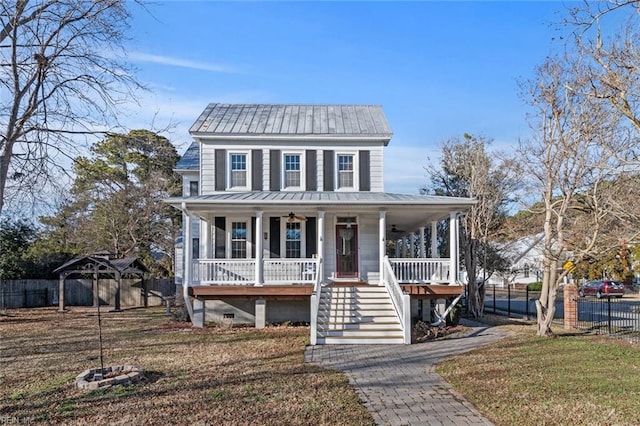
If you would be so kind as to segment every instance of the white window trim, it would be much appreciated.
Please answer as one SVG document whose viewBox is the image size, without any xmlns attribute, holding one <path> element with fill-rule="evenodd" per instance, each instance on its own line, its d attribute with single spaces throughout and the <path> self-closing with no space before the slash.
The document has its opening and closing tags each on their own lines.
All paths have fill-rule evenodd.
<svg viewBox="0 0 640 426">
<path fill-rule="evenodd" d="M 248 191 L 251 189 L 252 179 L 251 172 L 252 168 L 251 159 L 251 150 L 227 150 L 226 165 L 226 186 L 227 190 L 232 191 Z M 232 173 L 231 164 L 231 159 L 232 155 L 238 155 L 236 154 L 245 155 L 246 159 L 246 185 L 242 186 L 232 187 L 231 184 L 232 180 L 231 177 Z"/>
<path fill-rule="evenodd" d="M 336 151 L 335 155 L 334 164 L 334 191 L 359 191 L 359 155 L 358 151 Z M 343 156 L 348 155 L 353 156 L 353 187 L 339 188 L 339 162 L 338 160 L 341 155 Z"/>
<path fill-rule="evenodd" d="M 280 250 L 281 258 L 286 258 L 286 228 L 287 220 L 283 218 L 281 221 L 280 232 L 281 237 L 280 240 Z M 301 222 L 301 255 L 300 259 L 306 258 L 306 221 L 300 221 L 296 220 L 294 222 Z"/>
<path fill-rule="evenodd" d="M 225 259 L 232 259 L 232 222 L 242 222 L 246 223 L 247 228 L 246 245 L 246 259 L 252 259 L 251 255 L 252 251 L 252 247 L 253 241 L 251 233 L 251 217 L 227 217 L 225 227 L 225 242 L 226 240 L 225 249 Z"/>
<path fill-rule="evenodd" d="M 281 168 L 281 183 L 280 187 L 282 191 L 298 191 L 305 190 L 306 186 L 306 159 L 304 151 L 282 151 L 280 160 Z M 285 186 L 286 181 L 285 176 L 286 172 L 285 155 L 299 155 L 300 159 L 300 186 L 295 187 L 291 186 L 289 187 Z"/>
</svg>

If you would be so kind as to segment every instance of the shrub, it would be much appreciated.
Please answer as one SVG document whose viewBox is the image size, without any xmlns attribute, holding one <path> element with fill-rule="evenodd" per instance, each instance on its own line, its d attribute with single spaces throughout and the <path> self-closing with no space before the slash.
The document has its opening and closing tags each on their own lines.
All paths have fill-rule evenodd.
<svg viewBox="0 0 640 426">
<path fill-rule="evenodd" d="M 530 291 L 541 291 L 542 289 L 542 282 L 540 281 L 538 282 L 534 282 L 527 285 L 527 289 Z"/>
</svg>

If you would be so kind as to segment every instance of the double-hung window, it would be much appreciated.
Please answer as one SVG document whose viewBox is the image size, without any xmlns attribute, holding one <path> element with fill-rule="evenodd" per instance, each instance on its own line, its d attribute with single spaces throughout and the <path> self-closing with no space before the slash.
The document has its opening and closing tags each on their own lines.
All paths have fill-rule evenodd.
<svg viewBox="0 0 640 426">
<path fill-rule="evenodd" d="M 341 189 L 344 188 L 355 188 L 354 181 L 354 154 L 337 154 L 337 188 Z"/>
<path fill-rule="evenodd" d="M 230 166 L 230 177 L 229 188 L 246 188 L 248 179 L 247 176 L 248 172 L 247 161 L 247 153 L 231 153 L 229 158 Z"/>
<path fill-rule="evenodd" d="M 286 223 L 285 234 L 285 252 L 286 258 L 300 258 L 303 256 L 302 249 L 302 229 L 301 222 L 290 222 Z"/>
<path fill-rule="evenodd" d="M 301 154 L 293 154 L 285 153 L 283 157 L 284 163 L 284 188 L 298 188 L 302 187 L 301 174 L 302 169 L 301 164 Z"/>
<path fill-rule="evenodd" d="M 231 231 L 231 258 L 247 258 L 247 222 L 232 222 Z"/>
</svg>

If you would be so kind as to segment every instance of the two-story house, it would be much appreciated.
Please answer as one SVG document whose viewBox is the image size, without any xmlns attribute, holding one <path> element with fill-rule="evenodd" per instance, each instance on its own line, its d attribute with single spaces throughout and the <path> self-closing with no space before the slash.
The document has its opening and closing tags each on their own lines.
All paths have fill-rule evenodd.
<svg viewBox="0 0 640 426">
<path fill-rule="evenodd" d="M 380 105 L 291 105 L 209 104 L 189 131 L 195 140 L 175 168 L 183 177 L 184 196 L 166 201 L 183 212 L 183 293 L 193 324 L 201 327 L 207 321 L 249 323 L 262 328 L 266 323 L 286 321 L 311 323 L 311 343 L 409 343 L 412 317 L 430 318 L 432 304 L 461 294 L 462 288 L 457 279 L 459 261 L 457 233 L 459 216 L 474 203 L 472 199 L 384 193 L 383 180 L 383 152 L 393 135 Z M 450 221 L 449 253 L 438 253 L 435 235 L 437 222 Z"/>
</svg>

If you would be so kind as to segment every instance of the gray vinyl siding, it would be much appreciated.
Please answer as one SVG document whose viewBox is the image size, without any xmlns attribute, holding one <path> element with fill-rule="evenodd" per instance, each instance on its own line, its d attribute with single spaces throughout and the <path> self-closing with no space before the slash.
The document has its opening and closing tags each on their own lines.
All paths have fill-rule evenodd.
<svg viewBox="0 0 640 426">
<path fill-rule="evenodd" d="M 263 159 L 262 178 L 263 190 L 266 191 L 270 190 L 270 149 L 263 149 Z"/>
<path fill-rule="evenodd" d="M 306 178 L 306 191 L 317 191 L 317 173 L 316 166 L 317 168 L 316 150 L 306 150 L 306 172 L 305 170 Z"/>
<path fill-rule="evenodd" d="M 383 147 L 373 147 L 369 150 L 370 154 L 370 179 L 371 185 L 370 190 L 373 192 L 384 192 L 383 162 Z"/>
<path fill-rule="evenodd" d="M 370 168 L 370 151 L 359 151 L 359 191 L 371 191 Z"/>
<path fill-rule="evenodd" d="M 183 173 L 182 178 L 182 193 L 184 197 L 190 196 L 190 186 L 191 182 L 198 182 L 198 174 L 196 173 L 190 172 L 188 173 Z"/>
<path fill-rule="evenodd" d="M 224 191 L 226 188 L 226 169 L 225 165 L 226 161 L 226 150 L 222 149 L 217 149 L 215 152 L 215 191 Z"/>
<path fill-rule="evenodd" d="M 201 194 L 206 195 L 211 194 L 215 192 L 215 148 L 209 144 L 201 143 L 200 176 L 200 188 Z"/>
<path fill-rule="evenodd" d="M 280 150 L 270 150 L 270 183 L 269 187 L 271 191 L 280 191 L 281 170 Z"/>
<path fill-rule="evenodd" d="M 359 275 L 366 280 L 369 272 L 379 272 L 379 215 L 370 215 L 360 215 L 358 218 L 358 245 L 359 267 Z"/>
<path fill-rule="evenodd" d="M 324 163 L 323 159 L 324 157 L 323 153 L 324 154 L 322 150 L 317 150 L 317 162 L 316 173 L 317 179 L 316 181 L 318 185 L 318 191 L 323 191 L 324 189 L 323 184 L 324 186 Z"/>
</svg>

